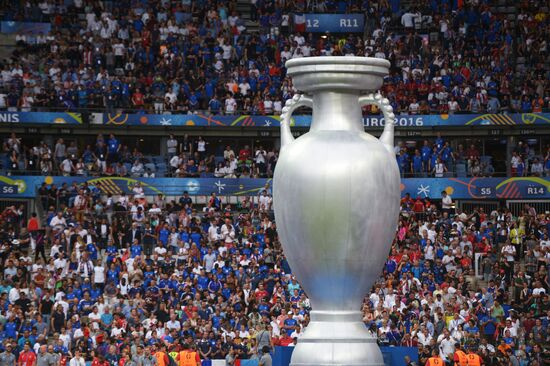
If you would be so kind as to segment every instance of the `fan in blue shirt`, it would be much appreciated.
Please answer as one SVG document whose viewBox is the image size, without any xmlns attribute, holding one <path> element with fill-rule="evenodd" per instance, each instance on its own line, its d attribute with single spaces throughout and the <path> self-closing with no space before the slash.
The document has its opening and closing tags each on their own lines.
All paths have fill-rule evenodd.
<svg viewBox="0 0 550 366">
<path fill-rule="evenodd" d="M 143 249 L 141 245 L 136 243 L 135 243 L 130 247 L 131 258 L 134 258 L 142 255 Z"/>
<path fill-rule="evenodd" d="M 89 254 L 89 258 L 93 261 L 96 261 L 98 258 L 98 252 L 97 248 L 94 243 L 89 243 L 88 245 L 87 243 L 86 249 Z"/>
<path fill-rule="evenodd" d="M 390 274 L 394 272 L 395 272 L 396 268 L 397 268 L 397 264 L 392 258 L 388 259 L 385 266 L 386 272 Z"/>
<path fill-rule="evenodd" d="M 166 247 L 168 240 L 168 238 L 170 234 L 170 229 L 169 231 L 165 225 L 159 232 L 159 241 L 161 241 L 164 247 L 165 245 Z"/>
<path fill-rule="evenodd" d="M 113 136 L 115 135 L 111 135 L 111 137 L 108 141 L 107 144 L 108 148 L 108 152 L 112 154 L 115 153 L 117 153 L 120 145 L 119 141 Z"/>
<path fill-rule="evenodd" d="M 109 263 L 113 261 L 117 254 L 117 249 L 111 242 L 111 244 L 107 246 L 106 250 L 107 256 L 107 263 Z"/>
<path fill-rule="evenodd" d="M 413 173 L 414 171 L 415 175 L 419 175 L 422 171 L 423 163 L 423 159 L 421 155 L 419 150 L 416 150 L 412 160 Z"/>
<path fill-rule="evenodd" d="M 112 267 L 107 272 L 107 280 L 111 282 L 118 283 L 119 277 L 119 272 L 114 266 Z"/>
<path fill-rule="evenodd" d="M 293 318 L 289 318 L 284 321 L 285 330 L 289 337 L 293 333 L 295 329 L 295 326 L 299 323 Z"/>
<path fill-rule="evenodd" d="M 208 285 L 209 280 L 208 277 L 204 276 L 205 275 L 200 275 L 197 279 L 197 288 L 202 291 L 206 289 Z"/>
</svg>

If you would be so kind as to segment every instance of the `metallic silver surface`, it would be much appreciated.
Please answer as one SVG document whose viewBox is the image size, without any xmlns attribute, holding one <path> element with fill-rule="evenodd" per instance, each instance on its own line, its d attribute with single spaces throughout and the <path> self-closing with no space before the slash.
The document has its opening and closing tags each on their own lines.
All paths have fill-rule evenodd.
<svg viewBox="0 0 550 366">
<path fill-rule="evenodd" d="M 394 235 L 399 212 L 400 184 L 399 172 L 393 152 L 394 115 L 388 101 L 378 94 L 371 94 L 380 88 L 390 65 L 387 60 L 359 57 L 312 57 L 289 60 L 286 66 L 296 88 L 306 94 L 294 97 L 284 108 L 281 118 L 281 152 L 274 175 L 274 207 L 278 230 L 289 264 L 309 297 L 313 308 L 310 324 L 294 350 L 291 365 L 297 366 L 344 365 L 383 365 L 382 355 L 376 343 L 376 336 L 370 333 L 363 324 L 360 310 L 363 299 L 380 273 Z M 380 140 L 364 132 L 361 109 L 364 104 L 377 104 L 384 113 L 386 124 Z M 310 106 L 314 109 L 310 131 L 297 139 L 293 138 L 290 129 L 290 116 L 297 106 Z"/>
</svg>

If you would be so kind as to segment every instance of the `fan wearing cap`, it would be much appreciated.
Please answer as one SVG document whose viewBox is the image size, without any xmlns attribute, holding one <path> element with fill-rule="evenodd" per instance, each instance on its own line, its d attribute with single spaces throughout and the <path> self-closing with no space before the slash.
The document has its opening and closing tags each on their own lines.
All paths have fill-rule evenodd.
<svg viewBox="0 0 550 366">
<path fill-rule="evenodd" d="M 0 354 L 0 365 L 2 365 L 15 366 L 16 362 L 14 361 L 16 360 L 15 356 L 12 351 L 13 351 L 13 347 L 12 344 L 7 343 L 5 347 L 6 347 L 5 351 L 1 353 Z"/>
</svg>

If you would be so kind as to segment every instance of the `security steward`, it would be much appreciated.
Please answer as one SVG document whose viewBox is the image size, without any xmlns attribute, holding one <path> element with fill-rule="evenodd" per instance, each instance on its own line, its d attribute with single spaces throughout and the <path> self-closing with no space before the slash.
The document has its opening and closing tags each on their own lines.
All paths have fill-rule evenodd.
<svg viewBox="0 0 550 366">
<path fill-rule="evenodd" d="M 179 366 L 201 366 L 201 360 L 199 355 L 197 351 L 193 347 L 183 343 L 183 350 L 178 353 L 176 360 Z"/>
<path fill-rule="evenodd" d="M 481 366 L 483 363 L 483 359 L 476 353 L 472 350 L 470 350 L 467 355 L 467 358 L 468 366 Z"/>
<path fill-rule="evenodd" d="M 455 351 L 453 359 L 454 363 L 455 366 L 468 366 L 468 361 L 466 353 L 463 351 L 459 343 L 455 343 Z"/>
<path fill-rule="evenodd" d="M 435 348 L 432 352 L 432 357 L 429 358 L 426 363 L 425 366 L 444 366 L 445 364 L 443 360 L 438 354 L 438 350 L 436 349 Z"/>
</svg>

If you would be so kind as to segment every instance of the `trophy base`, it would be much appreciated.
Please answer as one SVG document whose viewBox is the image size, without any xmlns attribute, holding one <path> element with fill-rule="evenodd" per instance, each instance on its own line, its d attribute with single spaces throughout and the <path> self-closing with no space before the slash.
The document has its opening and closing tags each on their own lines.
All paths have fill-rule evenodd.
<svg viewBox="0 0 550 366">
<path fill-rule="evenodd" d="M 377 344 L 377 338 L 364 325 L 361 312 L 347 311 L 312 311 L 310 323 L 296 345 L 292 355 L 290 366 L 383 366 L 384 362 L 382 354 Z"/>
</svg>

